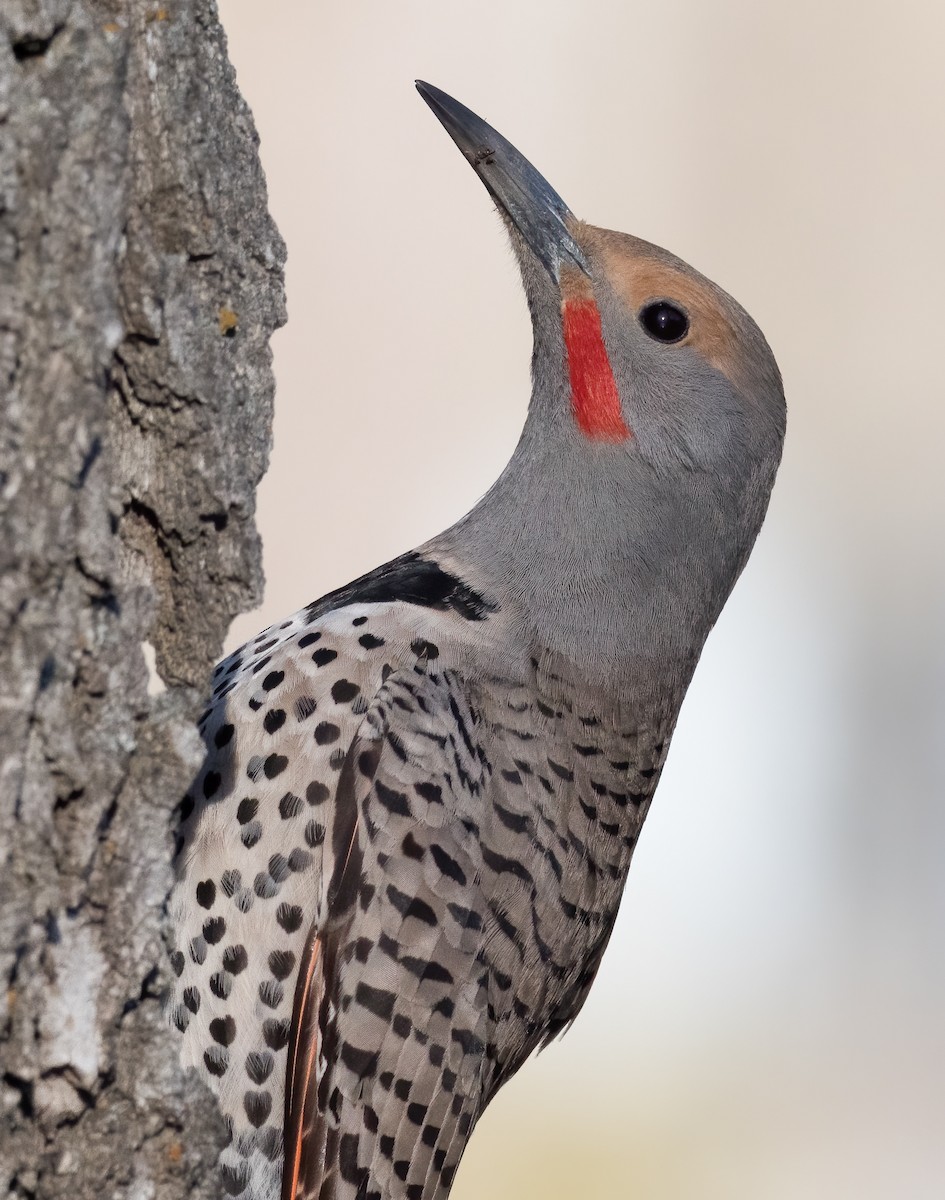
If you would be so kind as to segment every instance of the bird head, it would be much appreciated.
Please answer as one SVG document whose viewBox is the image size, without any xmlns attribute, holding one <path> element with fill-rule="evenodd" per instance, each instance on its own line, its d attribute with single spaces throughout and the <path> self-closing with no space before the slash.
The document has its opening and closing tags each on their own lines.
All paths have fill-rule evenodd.
<svg viewBox="0 0 945 1200">
<path fill-rule="evenodd" d="M 633 236 L 599 228 L 579 220 L 530 162 L 479 116 L 438 89 L 418 81 L 418 90 L 486 186 L 507 226 L 520 266 L 534 326 L 533 395 L 526 426 L 515 456 L 484 505 L 502 520 L 512 516 L 502 498 L 519 507 L 514 532 L 500 538 L 516 559 L 530 563 L 523 601 L 534 605 L 536 588 L 552 589 L 557 601 L 568 591 L 568 575 L 579 579 L 580 595 L 612 602 L 615 588 L 628 595 L 626 618 L 639 627 L 641 610 L 651 610 L 661 629 L 639 637 L 681 644 L 705 637 L 745 562 L 762 521 L 780 457 L 785 425 L 785 404 L 778 368 L 762 332 L 743 308 L 722 289 L 671 253 Z M 585 632 L 600 640 L 601 611 Z M 548 579 L 548 543 L 556 547 Z"/>
</svg>

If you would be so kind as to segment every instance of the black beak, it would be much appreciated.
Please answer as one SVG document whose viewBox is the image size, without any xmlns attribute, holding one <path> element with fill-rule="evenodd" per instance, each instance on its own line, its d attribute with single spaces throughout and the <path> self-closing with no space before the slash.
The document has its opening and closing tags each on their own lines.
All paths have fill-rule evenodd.
<svg viewBox="0 0 945 1200">
<path fill-rule="evenodd" d="M 566 204 L 539 173 L 517 149 L 477 115 L 444 92 L 422 81 L 416 81 L 417 89 L 479 176 L 493 198 L 512 222 L 555 283 L 559 282 L 561 265 L 572 265 L 588 276 L 589 270 L 585 257 L 569 231 L 567 221 L 572 215 Z"/>
</svg>

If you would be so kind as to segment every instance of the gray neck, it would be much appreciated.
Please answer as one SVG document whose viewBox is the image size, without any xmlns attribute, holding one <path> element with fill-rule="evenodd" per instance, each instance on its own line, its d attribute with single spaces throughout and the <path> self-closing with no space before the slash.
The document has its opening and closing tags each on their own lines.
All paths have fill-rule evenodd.
<svg viewBox="0 0 945 1200">
<path fill-rule="evenodd" d="M 564 370 L 560 331 L 556 321 L 537 331 L 532 401 L 523 434 L 513 456 L 499 480 L 469 514 L 430 544 L 469 566 L 477 585 L 488 587 L 515 616 L 527 645 L 566 659 L 581 678 L 618 698 L 628 695 L 682 696 L 712 626 L 750 550 L 755 531 L 735 546 L 732 532 L 746 523 L 734 507 L 745 503 L 744 488 L 702 470 L 657 471 L 630 443 L 614 446 L 584 441 L 574 428 Z"/>
</svg>

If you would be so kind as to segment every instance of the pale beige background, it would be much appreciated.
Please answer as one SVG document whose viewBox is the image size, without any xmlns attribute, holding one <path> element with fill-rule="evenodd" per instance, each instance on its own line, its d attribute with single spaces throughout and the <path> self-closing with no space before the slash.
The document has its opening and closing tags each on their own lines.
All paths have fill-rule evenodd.
<svg viewBox="0 0 945 1200">
<path fill-rule="evenodd" d="M 411 87 L 414 76 L 430 79 L 480 112 L 527 153 L 580 216 L 666 244 L 731 290 L 761 322 L 783 367 L 790 407 L 788 446 L 767 527 L 703 658 L 631 877 L 622 914 L 596 988 L 573 1031 L 511 1082 L 483 1119 L 458 1178 L 458 1200 L 812 1200 L 931 1200 L 945 1195 L 945 766 L 943 272 L 945 265 L 945 5 L 681 0 L 325 3 L 221 0 L 233 60 L 260 131 L 273 211 L 288 245 L 289 325 L 274 341 L 278 382 L 274 453 L 259 505 L 269 585 L 263 610 L 236 623 L 233 642 L 423 539 L 467 510 L 496 475 L 514 445 L 528 398 L 529 327 L 510 256 L 484 190 Z"/>
</svg>

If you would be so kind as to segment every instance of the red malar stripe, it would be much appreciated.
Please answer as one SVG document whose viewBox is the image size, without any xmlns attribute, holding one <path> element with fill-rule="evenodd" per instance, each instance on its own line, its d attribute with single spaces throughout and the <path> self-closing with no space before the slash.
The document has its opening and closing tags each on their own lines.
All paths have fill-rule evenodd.
<svg viewBox="0 0 945 1200">
<path fill-rule="evenodd" d="M 624 441 L 631 435 L 623 419 L 618 391 L 603 339 L 599 312 L 593 298 L 565 299 L 562 311 L 563 333 L 567 352 L 572 407 L 577 424 L 584 435 L 592 439 L 613 442 Z"/>
</svg>

